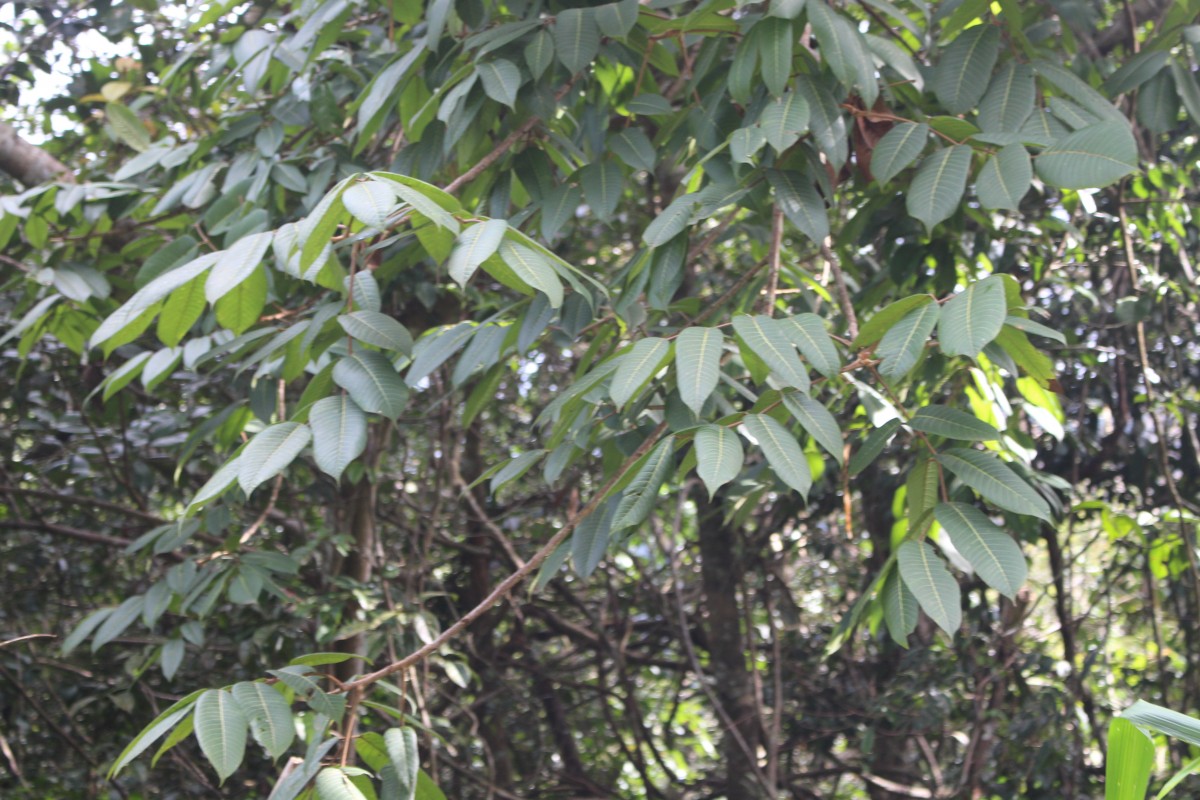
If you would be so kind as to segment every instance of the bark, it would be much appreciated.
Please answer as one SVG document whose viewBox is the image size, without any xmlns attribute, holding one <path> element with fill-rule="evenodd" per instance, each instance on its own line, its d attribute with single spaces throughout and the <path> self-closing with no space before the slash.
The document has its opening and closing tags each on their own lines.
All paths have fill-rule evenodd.
<svg viewBox="0 0 1200 800">
<path fill-rule="evenodd" d="M 30 187 L 56 179 L 74 181 L 69 168 L 45 151 L 21 138 L 11 126 L 0 121 L 0 170 L 6 173 L 25 186 Z"/>
<path fill-rule="evenodd" d="M 731 731 L 724 731 L 721 744 L 726 771 L 724 795 L 731 800 L 762 797 L 753 776 L 758 767 L 754 760 L 761 744 L 761 730 L 753 682 L 746 664 L 745 641 L 741 627 L 742 614 L 737 599 L 737 591 L 743 570 L 734 547 L 736 532 L 725 525 L 720 507 L 709 503 L 702 491 L 696 493 L 697 506 L 701 509 L 699 524 L 699 543 L 706 615 L 705 626 L 715 695 L 730 717 L 742 741 Z"/>
<path fill-rule="evenodd" d="M 375 507 L 376 485 L 365 478 L 357 484 L 344 488 L 342 492 L 345 523 L 355 543 L 342 565 L 341 575 L 359 583 L 367 583 L 373 575 L 374 560 L 373 556 L 376 544 L 376 526 Z M 360 632 L 338 642 L 338 651 L 359 656 L 363 661 L 353 659 L 337 665 L 336 674 L 341 681 L 348 681 L 368 667 L 365 633 Z M 357 609 L 357 604 L 351 599 L 346 610 L 346 619 L 352 618 Z"/>
</svg>

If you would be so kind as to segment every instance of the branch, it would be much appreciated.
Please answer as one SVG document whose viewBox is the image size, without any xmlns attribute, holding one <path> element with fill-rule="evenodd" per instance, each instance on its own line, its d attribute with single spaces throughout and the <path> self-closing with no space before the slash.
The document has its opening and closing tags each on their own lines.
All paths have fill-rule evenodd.
<svg viewBox="0 0 1200 800">
<path fill-rule="evenodd" d="M 75 182 L 70 169 L 47 152 L 21 138 L 13 127 L 0 121 L 0 171 L 7 173 L 25 186 L 30 187 L 56 179 L 68 182 Z"/>
<path fill-rule="evenodd" d="M 558 532 L 525 563 L 503 581 L 481 602 L 461 617 L 436 638 L 404 658 L 346 684 L 338 691 L 359 691 L 386 677 L 420 662 L 438 650 L 503 599 L 539 566 L 566 538 L 573 530 L 601 504 L 610 490 L 615 486 L 643 455 L 659 443 L 659 438 L 667 427 L 667 422 L 662 422 L 655 429 L 598 491 L 589 503 L 569 519 Z"/>
</svg>

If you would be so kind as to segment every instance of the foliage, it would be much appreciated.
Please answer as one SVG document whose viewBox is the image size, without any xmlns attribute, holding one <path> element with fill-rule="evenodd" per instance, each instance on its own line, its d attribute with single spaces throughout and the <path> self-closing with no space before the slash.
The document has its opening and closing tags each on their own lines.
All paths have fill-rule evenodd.
<svg viewBox="0 0 1200 800">
<path fill-rule="evenodd" d="M 20 67 L 3 72 L 16 120 L 75 128 L 43 146 L 78 174 L 0 197 L 7 383 L 2 555 L 17 587 L 0 611 L 13 633 L 66 632 L 59 657 L 38 658 L 35 642 L 3 648 L 11 686 L 72 669 L 71 730 L 84 776 L 25 774 L 9 754 L 18 792 L 78 794 L 106 779 L 115 790 L 348 799 L 541 794 L 1072 797 L 1095 793 L 1088 755 L 1103 750 L 1097 707 L 1153 684 L 1164 701 L 1200 702 L 1200 682 L 1187 666 L 1200 599 L 1196 544 L 1198 366 L 1193 165 L 1200 109 L 1195 2 L 1143 5 L 883 2 L 542 2 L 307 0 L 294 3 L 112 6 L 15 15 Z M 86 18 L 128 57 L 70 59 L 70 90 L 42 105 L 23 100 L 37 41 L 72 41 Z M 121 741 L 93 745 L 105 715 L 96 703 L 119 710 Z M 17 696 L 54 729 L 45 688 Z M 1078 614 L 1108 605 L 1104 625 L 1084 632 Z M 21 756 L 52 763 L 32 728 Z M 1061 628 L 1052 645 L 1035 634 L 1052 617 Z"/>
</svg>

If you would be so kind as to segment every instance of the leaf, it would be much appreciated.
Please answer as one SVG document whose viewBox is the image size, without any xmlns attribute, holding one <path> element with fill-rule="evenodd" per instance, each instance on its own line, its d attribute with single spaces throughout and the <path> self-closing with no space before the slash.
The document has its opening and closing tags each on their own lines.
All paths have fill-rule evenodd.
<svg viewBox="0 0 1200 800">
<path fill-rule="evenodd" d="M 382 230 L 388 227 L 389 218 L 399 205 L 396 194 L 391 185 L 383 181 L 369 180 L 352 183 L 343 193 L 342 201 L 346 209 L 350 214 L 369 228 Z"/>
<path fill-rule="evenodd" d="M 825 406 L 807 394 L 795 392 L 785 392 L 782 396 L 784 404 L 793 416 L 817 443 L 831 455 L 840 466 L 843 462 L 844 446 L 841 431 L 835 418 Z"/>
<path fill-rule="evenodd" d="M 617 495 L 609 499 L 578 525 L 570 540 L 572 567 L 580 577 L 588 577 L 601 562 L 607 550 L 612 530 L 612 524 L 621 496 Z"/>
<path fill-rule="evenodd" d="M 657 163 L 658 157 L 653 145 L 645 133 L 639 127 L 627 127 L 610 135 L 608 141 L 609 148 L 628 165 L 632 168 L 648 171 L 652 171 Z"/>
<path fill-rule="evenodd" d="M 670 353 L 670 342 L 664 339 L 651 337 L 639 340 L 621 358 L 612 379 L 609 390 L 610 397 L 619 409 L 624 407 L 634 393 L 656 374 L 660 370 Z"/>
<path fill-rule="evenodd" d="M 317 466 L 337 483 L 348 465 L 364 451 L 367 443 L 367 419 L 361 408 L 345 394 L 319 400 L 311 406 L 308 423 L 312 431 L 314 454 Z"/>
<path fill-rule="evenodd" d="M 711 500 L 720 487 L 736 478 L 740 472 L 744 461 L 744 451 L 738 435 L 729 428 L 719 425 L 706 425 L 697 430 L 694 439 L 694 445 L 697 463 L 697 473 L 707 487 Z"/>
<path fill-rule="evenodd" d="M 932 512 L 939 500 L 940 468 L 931 458 L 921 458 L 910 470 L 906 483 L 906 507 L 908 530 L 910 536 L 924 536 L 932 526 L 934 520 Z"/>
<path fill-rule="evenodd" d="M 945 437 L 969 441 L 985 441 L 998 440 L 1001 434 L 991 425 L 978 419 L 974 415 L 952 408 L 940 405 L 923 407 L 908 421 L 909 426 L 915 430 Z"/>
<path fill-rule="evenodd" d="M 963 114 L 974 108 L 987 89 L 999 53 L 1000 35 L 997 27 L 989 24 L 982 24 L 968 29 L 958 36 L 946 49 L 934 72 L 932 84 L 938 99 L 949 113 L 956 115 Z"/>
<path fill-rule="evenodd" d="M 618 0 L 595 8 L 597 22 L 602 32 L 607 36 L 619 39 L 627 36 L 637 22 L 639 7 L 638 0 Z"/>
<path fill-rule="evenodd" d="M 1138 725 L 1155 730 L 1193 745 L 1200 746 L 1200 720 L 1158 705 L 1141 700 L 1121 713 L 1120 717 Z"/>
<path fill-rule="evenodd" d="M 199 490 L 188 506 L 188 512 L 223 494 L 237 480 L 241 466 L 241 459 L 240 454 L 226 462 Z"/>
<path fill-rule="evenodd" d="M 419 768 L 419 754 L 416 733 L 411 727 L 392 728 L 385 732 L 384 739 L 390 762 L 396 774 L 401 791 L 398 800 L 412 800 L 417 786 L 417 779 Z"/>
<path fill-rule="evenodd" d="M 811 240 L 819 246 L 824 243 L 830 232 L 828 217 L 825 202 L 818 192 L 814 183 L 804 177 L 803 173 L 770 169 L 766 174 L 773 189 L 777 205 L 794 225 Z"/>
<path fill-rule="evenodd" d="M 992 523 L 985 514 L 973 506 L 962 503 L 939 503 L 934 512 L 936 520 L 948 533 L 952 542 L 986 583 L 1012 600 L 1027 578 L 1027 566 L 1019 545 L 1001 528 Z"/>
<path fill-rule="evenodd" d="M 589 9 L 569 8 L 559 12 L 555 17 L 554 38 L 556 52 L 560 61 L 572 74 L 580 72 L 592 62 L 599 50 L 600 42 L 600 32 L 596 22 L 594 12 Z"/>
<path fill-rule="evenodd" d="M 177 346 L 183 338 L 203 313 L 206 305 L 203 276 L 198 276 L 172 293 L 167 300 L 159 317 L 157 328 L 157 334 L 161 342 L 169 347 Z"/>
<path fill-rule="evenodd" d="M 755 27 L 756 39 L 761 66 L 763 81 L 771 95 L 778 97 L 783 93 L 791 78 L 793 41 L 795 37 L 791 21 L 769 16 L 761 20 Z"/>
<path fill-rule="evenodd" d="M 197 699 L 208 690 L 201 689 L 193 692 L 180 699 L 162 712 L 137 735 L 125 748 L 110 768 L 107 774 L 110 779 L 115 776 L 129 763 L 170 730 L 191 711 Z"/>
<path fill-rule="evenodd" d="M 412 354 L 413 344 L 409 331 L 392 317 L 377 311 L 361 310 L 337 316 L 338 323 L 348 335 L 361 342 L 407 355 Z"/>
<path fill-rule="evenodd" d="M 214 309 L 216 318 L 220 325 L 238 335 L 244 333 L 257 322 L 265 306 L 268 292 L 268 281 L 265 270 L 259 270 L 252 273 L 229 292 L 218 300 Z"/>
<path fill-rule="evenodd" d="M 857 349 L 869 346 L 879 341 L 887 332 L 894 325 L 912 310 L 921 305 L 934 302 L 934 298 L 927 294 L 909 296 L 893 302 L 875 314 L 862 324 L 858 335 L 852 343 L 851 348 Z"/>
<path fill-rule="evenodd" d="M 1101 122 L 1083 128 L 1056 140 L 1036 158 L 1036 173 L 1049 184 L 1067 189 L 1099 188 L 1110 184 L 1135 171 L 1138 163 L 1137 146 L 1127 123 Z"/>
<path fill-rule="evenodd" d="M 554 57 L 554 44 L 552 35 L 547 30 L 541 30 L 534 34 L 524 49 L 524 55 L 534 81 L 538 80 L 552 62 Z"/>
<path fill-rule="evenodd" d="M 901 424 L 901 419 L 893 418 L 871 432 L 863 443 L 850 459 L 848 470 L 851 478 L 864 470 L 878 457 Z"/>
<path fill-rule="evenodd" d="M 405 380 L 408 386 L 415 387 L 425 378 L 463 347 L 475 331 L 477 326 L 465 322 L 452 326 L 446 326 L 427 333 L 417 342 L 413 349 L 413 364 L 409 367 Z"/>
<path fill-rule="evenodd" d="M 1130 720 L 1119 717 L 1111 721 L 1108 732 L 1108 750 L 1105 761 L 1105 800 L 1145 800 L 1151 774 L 1155 761 L 1155 745 L 1150 736 Z"/>
<path fill-rule="evenodd" d="M 840 374 L 841 362 L 838 353 L 821 317 L 812 313 L 804 313 L 780 319 L 778 325 L 785 335 L 800 351 L 813 367 L 827 377 L 834 378 Z"/>
<path fill-rule="evenodd" d="M 694 195 L 688 194 L 675 199 L 665 208 L 645 230 L 643 234 L 643 240 L 649 247 L 658 247 L 664 245 L 681 233 L 688 227 L 696 200 Z"/>
<path fill-rule="evenodd" d="M 1128 126 L 1124 114 L 1099 92 L 1078 76 L 1060 63 L 1053 63 L 1044 59 L 1039 59 L 1033 62 L 1036 73 L 1080 104 L 1091 113 L 1107 122 L 1116 122 Z"/>
<path fill-rule="evenodd" d="M 896 125 L 879 140 L 871 155 L 871 171 L 879 184 L 884 185 L 915 161 L 925 147 L 930 131 L 929 125 L 922 123 L 902 122 Z"/>
<path fill-rule="evenodd" d="M 498 58 L 475 64 L 480 76 L 485 93 L 492 99 L 511 108 L 515 106 L 518 91 L 522 81 L 520 71 L 512 62 L 502 58 Z"/>
<path fill-rule="evenodd" d="M 898 548 L 898 561 L 900 574 L 905 584 L 916 598 L 920 606 L 940 628 L 953 636 L 961 626 L 961 593 L 956 581 L 928 543 L 908 539 Z"/>
<path fill-rule="evenodd" d="M 613 519 L 613 530 L 621 530 L 639 525 L 649 516 L 658 497 L 659 490 L 674 466 L 674 436 L 667 435 L 649 454 L 641 467 L 625 489 Z"/>
<path fill-rule="evenodd" d="M 773 376 L 783 384 L 807 392 L 810 386 L 810 380 L 804 365 L 800 360 L 794 346 L 776 320 L 765 315 L 738 315 L 733 318 L 734 330 L 751 352 L 758 356 L 770 369 Z"/>
<path fill-rule="evenodd" d="M 222 784 L 239 766 L 243 759 L 246 741 L 247 723 L 238 703 L 230 692 L 219 689 L 205 691 L 196 702 L 194 731 L 202 751 L 214 768 Z"/>
<path fill-rule="evenodd" d="M 1048 503 L 1010 468 L 992 454 L 970 449 L 955 448 L 938 455 L 938 461 L 983 497 L 1001 508 L 1020 514 L 1030 515 L 1052 523 L 1052 518 Z"/>
<path fill-rule="evenodd" d="M 127 598 L 107 615 L 93 637 L 91 649 L 93 653 L 123 633 L 141 614 L 144 604 L 144 596 L 138 595 Z"/>
<path fill-rule="evenodd" d="M 1046 326 L 1026 318 L 1009 315 L 1005 320 L 1005 324 L 1025 333 L 1051 339 L 1065 345 L 1067 342 L 1066 337 L 1061 333 Z"/>
<path fill-rule="evenodd" d="M 259 682 L 241 682 L 232 686 L 232 696 L 249 722 L 250 729 L 255 740 L 276 760 L 288 751 L 295 737 L 295 728 L 290 706 L 281 693 L 270 685 Z"/>
<path fill-rule="evenodd" d="M 578 174 L 586 200 L 599 219 L 610 220 L 619 204 L 624 183 L 624 176 L 620 167 L 611 160 L 605 160 L 587 166 Z"/>
<path fill-rule="evenodd" d="M 1028 65 L 1010 60 L 996 73 L 979 105 L 979 125 L 985 131 L 1019 131 L 1033 111 L 1036 97 L 1036 87 L 1032 68 Z"/>
<path fill-rule="evenodd" d="M 972 148 L 966 145 L 957 145 L 937 150 L 922 161 L 914 177 L 906 198 L 906 206 L 909 214 L 923 222 L 929 230 L 953 214 L 957 209 L 964 192 L 972 155 Z"/>
<path fill-rule="evenodd" d="M 893 571 L 884 583 L 881 592 L 885 622 L 889 633 L 896 643 L 907 649 L 908 645 L 908 636 L 915 630 L 918 620 L 919 608 L 917 600 L 898 573 Z"/>
<path fill-rule="evenodd" d="M 268 248 L 271 244 L 274 236 L 274 232 L 268 231 L 246 236 L 239 240 L 229 249 L 215 254 L 216 263 L 205 284 L 205 297 L 209 303 L 214 303 L 248 278 L 261 264 Z"/>
<path fill-rule="evenodd" d="M 1006 318 L 1006 301 L 1003 283 L 998 276 L 992 276 L 970 285 L 944 305 L 938 325 L 939 341 L 942 352 L 948 356 L 962 355 L 975 359 L 980 351 L 999 334 Z"/>
<path fill-rule="evenodd" d="M 917 304 L 892 326 L 882 338 L 876 350 L 876 355 L 882 360 L 878 370 L 882 376 L 890 380 L 897 380 L 908 374 L 916 364 L 924 350 L 927 342 L 942 313 L 942 308 L 934 302 L 923 302 Z"/>
<path fill-rule="evenodd" d="M 748 414 L 742 420 L 743 428 L 758 444 L 775 474 L 787 485 L 797 492 L 806 500 L 812 481 L 808 460 L 794 437 L 783 425 L 770 416 L 761 414 Z"/>
<path fill-rule="evenodd" d="M 810 112 L 808 103 L 804 97 L 795 91 L 787 91 L 779 98 L 769 101 L 761 112 L 759 124 L 765 135 L 767 140 L 778 153 L 782 153 L 798 141 L 800 136 L 808 129 Z"/>
<path fill-rule="evenodd" d="M 735 163 L 753 164 L 753 158 L 767 142 L 766 135 L 762 128 L 758 126 L 738 128 L 730 137 L 730 153 Z"/>
<path fill-rule="evenodd" d="M 340 767 L 325 767 L 317 774 L 315 782 L 317 797 L 321 800 L 369 800 Z"/>
<path fill-rule="evenodd" d="M 518 455 L 505 464 L 492 476 L 488 490 L 494 495 L 506 485 L 516 480 L 526 473 L 532 466 L 542 459 L 546 451 L 542 449 L 536 449 Z"/>
<path fill-rule="evenodd" d="M 140 153 L 149 149 L 151 145 L 150 137 L 140 119 L 135 113 L 123 104 L 110 102 L 105 105 L 105 114 L 114 132 L 119 139 Z"/>
<path fill-rule="evenodd" d="M 678 333 L 675 344 L 675 364 L 678 389 L 682 400 L 698 417 L 701 413 L 705 403 L 718 384 L 724 337 L 719 329 L 707 327 L 689 327 Z"/>
<path fill-rule="evenodd" d="M 865 107 L 870 108 L 875 104 L 878 88 L 875 79 L 874 65 L 863 37 L 852 23 L 823 0 L 809 0 L 806 4 L 809 20 L 820 47 L 820 55 L 833 73 L 847 89 L 854 86 L 859 87 Z"/>
<path fill-rule="evenodd" d="M 221 254 L 213 253 L 202 256 L 159 276 L 147 284 L 115 311 L 108 315 L 92 335 L 88 346 L 96 347 L 120 333 L 126 326 L 136 321 L 145 312 L 172 292 L 193 280 L 210 268 Z"/>
<path fill-rule="evenodd" d="M 1029 154 L 1021 144 L 1013 144 L 1004 147 L 987 159 L 977 178 L 976 189 L 981 205 L 985 208 L 1018 210 L 1020 202 L 1029 189 L 1033 174 Z"/>
<path fill-rule="evenodd" d="M 309 426 L 294 422 L 283 422 L 271 426 L 258 433 L 246 446 L 239 459 L 238 483 L 248 497 L 257 486 L 279 474 L 290 465 L 311 440 L 312 436 Z"/>
<path fill-rule="evenodd" d="M 334 383 L 346 390 L 354 401 L 363 411 L 380 414 L 389 419 L 395 420 L 403 410 L 408 400 L 408 390 L 390 361 L 379 353 L 361 350 L 337 361 L 332 372 Z"/>
<path fill-rule="evenodd" d="M 523 282 L 545 294 L 552 308 L 560 308 L 563 301 L 563 286 L 551 263 L 538 251 L 514 242 L 510 239 L 504 239 L 499 250 L 502 259 Z"/>
</svg>

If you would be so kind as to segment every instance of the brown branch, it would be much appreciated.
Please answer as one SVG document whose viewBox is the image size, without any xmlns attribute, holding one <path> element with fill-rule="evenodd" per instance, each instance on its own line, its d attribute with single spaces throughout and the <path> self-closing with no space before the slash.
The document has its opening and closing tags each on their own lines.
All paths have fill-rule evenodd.
<svg viewBox="0 0 1200 800">
<path fill-rule="evenodd" d="M 773 210 L 772 221 L 772 235 L 768 258 L 769 271 L 767 285 L 763 305 L 763 312 L 768 316 L 773 316 L 781 264 L 781 251 L 784 222 L 783 211 L 778 207 Z"/>
<path fill-rule="evenodd" d="M 0 122 L 0 170 L 10 175 L 28 188 L 56 179 L 66 182 L 74 182 L 74 178 L 69 168 L 49 153 L 21 138 L 17 131 L 8 124 Z"/>
</svg>

